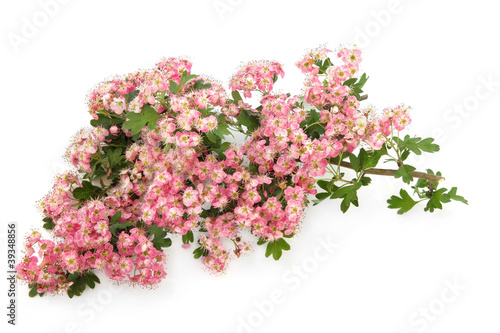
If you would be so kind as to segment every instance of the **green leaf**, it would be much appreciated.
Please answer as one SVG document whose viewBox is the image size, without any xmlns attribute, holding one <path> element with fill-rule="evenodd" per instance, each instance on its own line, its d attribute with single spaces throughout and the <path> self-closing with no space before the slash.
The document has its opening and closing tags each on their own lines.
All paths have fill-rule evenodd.
<svg viewBox="0 0 500 333">
<path fill-rule="evenodd" d="M 433 143 L 434 139 L 432 138 L 421 139 L 420 137 L 414 137 L 412 138 L 407 134 L 404 139 L 405 140 L 395 139 L 399 146 L 400 150 L 408 149 L 417 155 L 421 155 L 422 151 L 431 153 L 439 151 L 440 149 L 439 145 Z"/>
<path fill-rule="evenodd" d="M 200 79 L 196 81 L 193 87 L 193 89 L 200 90 L 204 89 L 208 89 L 212 87 L 213 86 L 209 83 L 204 84 L 204 81 L 201 79 Z"/>
<path fill-rule="evenodd" d="M 35 284 L 34 284 L 30 287 L 29 296 L 30 297 L 34 297 L 38 295 L 37 286 L 36 282 Z"/>
<path fill-rule="evenodd" d="M 100 281 L 98 277 L 91 271 L 89 271 L 83 276 L 84 278 L 85 283 L 92 289 L 94 289 L 96 284 L 96 283 L 100 283 Z"/>
<path fill-rule="evenodd" d="M 157 250 L 161 250 L 164 247 L 169 247 L 173 244 L 170 238 L 165 238 L 167 234 L 167 232 L 161 227 L 155 225 L 151 225 L 147 230 L 148 233 L 154 236 L 153 240 L 152 241 L 153 245 Z"/>
<path fill-rule="evenodd" d="M 274 260 L 279 260 L 282 255 L 282 250 L 286 251 L 290 250 L 290 245 L 282 238 L 280 238 L 276 240 L 268 243 L 266 250 L 265 256 L 268 257 L 272 254 Z"/>
<path fill-rule="evenodd" d="M 96 283 L 100 283 L 99 279 L 90 269 L 82 274 L 77 272 L 69 274 L 67 278 L 67 282 L 74 282 L 67 291 L 68 296 L 71 298 L 75 296 L 80 296 L 88 285 L 92 289 L 94 288 Z"/>
<path fill-rule="evenodd" d="M 401 155 L 401 161 L 405 161 L 408 157 L 410 153 L 410 150 L 406 149 L 405 149 Z"/>
<path fill-rule="evenodd" d="M 142 113 L 129 112 L 125 115 L 128 120 L 123 124 L 123 127 L 131 131 L 132 136 L 139 134 L 146 125 L 149 130 L 155 130 L 157 121 L 160 115 L 154 108 L 147 104 L 142 107 Z"/>
<path fill-rule="evenodd" d="M 218 156 L 223 156 L 224 152 L 230 147 L 231 143 L 229 142 L 225 142 L 221 144 L 220 145 L 218 148 L 213 148 L 212 150 L 218 154 Z"/>
<path fill-rule="evenodd" d="M 245 111 L 241 111 L 237 119 L 238 123 L 248 128 L 248 131 L 251 132 L 256 128 L 259 126 L 259 121 L 257 117 L 248 115 Z"/>
<path fill-rule="evenodd" d="M 425 179 L 421 178 L 419 178 L 416 183 L 413 187 L 414 188 L 425 188 L 429 186 L 429 182 Z"/>
<path fill-rule="evenodd" d="M 261 236 L 257 242 L 257 245 L 262 245 L 266 243 L 266 240 L 263 238 Z"/>
<path fill-rule="evenodd" d="M 358 99 L 360 98 L 360 94 L 364 91 L 362 89 L 366 82 L 368 78 L 366 75 L 366 73 L 365 73 L 360 77 L 359 81 L 351 86 L 352 90 L 354 96 Z"/>
<path fill-rule="evenodd" d="M 277 242 L 281 248 L 281 249 L 286 251 L 290 250 L 290 245 L 286 242 L 284 238 L 279 238 L 277 241 Z"/>
<path fill-rule="evenodd" d="M 324 126 L 319 123 L 319 121 L 321 117 L 320 113 L 315 109 L 311 109 L 306 112 L 308 113 L 307 114 L 305 120 L 300 124 L 304 131 L 309 137 L 319 139 L 321 135 L 325 134 L 325 130 Z"/>
<path fill-rule="evenodd" d="M 349 192 L 357 191 L 362 185 L 362 183 L 360 182 L 354 182 L 354 184 L 353 185 L 349 185 L 338 188 L 332 195 L 332 199 L 338 198 L 342 198 L 346 196 Z"/>
<path fill-rule="evenodd" d="M 123 223 L 118 223 L 110 225 L 108 229 L 109 229 L 109 231 L 112 235 L 116 236 L 121 232 L 120 230 L 128 228 L 126 227 L 134 226 L 134 224 L 130 222 L 125 222 Z"/>
<path fill-rule="evenodd" d="M 423 211 L 427 211 L 434 212 L 435 209 L 442 209 L 442 203 L 444 202 L 448 202 L 451 200 L 445 196 L 444 197 L 444 193 L 448 190 L 445 188 L 441 188 L 433 193 L 426 206 Z"/>
<path fill-rule="evenodd" d="M 344 214 L 349 209 L 351 202 L 354 206 L 358 207 L 359 206 L 358 199 L 356 191 L 349 191 L 344 198 L 341 203 L 341 210 Z"/>
<path fill-rule="evenodd" d="M 112 167 L 120 163 L 123 158 L 122 153 L 122 148 L 117 148 L 115 149 L 108 149 L 106 153 L 106 156 L 109 162 L 111 167 Z"/>
<path fill-rule="evenodd" d="M 161 250 L 161 248 L 168 247 L 170 247 L 172 244 L 172 240 L 169 238 L 165 238 L 163 239 L 159 239 L 153 242 L 153 245 L 156 249 Z"/>
<path fill-rule="evenodd" d="M 353 154 L 349 154 L 349 157 L 350 163 L 353 168 L 356 172 L 360 172 L 361 170 L 365 169 L 364 166 L 365 160 L 369 159 L 368 158 L 368 155 L 366 151 L 362 148 L 357 156 Z"/>
<path fill-rule="evenodd" d="M 134 91 L 127 93 L 129 94 L 124 95 L 124 96 L 126 100 L 127 104 L 129 103 L 138 96 L 140 91 L 138 90 L 134 90 Z"/>
<path fill-rule="evenodd" d="M 358 172 L 360 167 L 360 161 L 356 155 L 350 153 L 349 158 L 350 163 L 354 170 Z"/>
<path fill-rule="evenodd" d="M 232 91 L 231 95 L 232 95 L 234 103 L 234 104 L 238 105 L 238 102 L 243 99 L 242 98 L 240 94 L 237 90 L 233 91 Z"/>
<path fill-rule="evenodd" d="M 344 198 L 340 204 L 340 209 L 344 214 L 348 210 L 352 203 L 353 205 L 357 207 L 359 206 L 358 199 L 357 190 L 362 186 L 362 182 L 355 182 L 353 185 L 343 186 L 334 191 L 330 198 L 333 199 Z"/>
<path fill-rule="evenodd" d="M 178 84 L 176 82 L 172 81 L 170 81 L 169 86 L 169 90 L 171 93 L 172 94 L 176 94 L 176 93 L 178 90 Z"/>
<path fill-rule="evenodd" d="M 54 220 L 48 217 L 46 217 L 41 221 L 45 222 L 43 226 L 43 228 L 47 229 L 48 230 L 53 230 L 54 226 L 55 228 L 55 223 L 52 221 Z"/>
<path fill-rule="evenodd" d="M 166 236 L 167 232 L 163 228 L 156 225 L 151 225 L 151 226 L 147 228 L 147 232 L 152 235 L 156 238 L 162 238 Z"/>
<path fill-rule="evenodd" d="M 452 189 L 447 193 L 443 195 L 448 201 L 452 200 L 459 201 L 463 203 L 468 205 L 468 201 L 462 196 L 460 196 L 456 194 L 457 190 L 457 187 L 452 187 Z"/>
<path fill-rule="evenodd" d="M 208 131 L 210 132 L 206 132 L 205 134 L 210 141 L 214 143 L 217 143 L 218 142 L 217 137 L 212 131 Z"/>
<path fill-rule="evenodd" d="M 201 247 L 196 248 L 193 252 L 194 258 L 197 259 L 198 259 L 203 256 L 207 256 L 209 253 L 209 252 L 206 248 L 199 246 Z"/>
<path fill-rule="evenodd" d="M 122 213 L 122 212 L 123 211 L 119 210 L 111 217 L 110 222 L 111 225 L 118 223 L 121 217 Z"/>
<path fill-rule="evenodd" d="M 316 182 L 319 187 L 324 190 L 331 194 L 334 191 L 339 188 L 334 184 L 334 181 L 319 180 Z"/>
<path fill-rule="evenodd" d="M 351 203 L 355 206 L 359 206 L 357 194 L 357 190 L 362 186 L 362 182 L 357 181 L 352 185 L 343 186 L 334 191 L 331 197 L 332 199 L 339 198 L 343 198 L 341 205 L 341 210 L 344 214 L 349 208 Z"/>
<path fill-rule="evenodd" d="M 94 198 L 101 193 L 101 188 L 97 186 L 92 185 L 89 181 L 82 181 L 82 187 L 78 187 L 73 190 L 73 195 L 75 199 L 81 200 L 85 200 L 89 199 Z"/>
<path fill-rule="evenodd" d="M 188 244 L 192 242 L 194 242 L 194 236 L 192 231 L 190 229 L 186 234 L 182 235 L 182 240 L 183 244 Z"/>
<path fill-rule="evenodd" d="M 180 88 L 186 83 L 192 79 L 198 77 L 198 75 L 190 74 L 189 75 L 187 71 L 184 71 L 182 74 L 179 85 L 179 89 Z"/>
<path fill-rule="evenodd" d="M 147 126 L 149 130 L 154 130 L 156 127 L 156 123 L 160 115 L 154 108 L 149 105 L 144 105 L 142 108 L 142 114 L 144 118 L 147 122 Z"/>
<path fill-rule="evenodd" d="M 329 159 L 329 164 L 336 165 L 337 165 L 343 160 L 348 157 L 349 157 L 350 154 L 346 152 L 347 153 L 342 153 L 338 155 L 335 157 Z"/>
<path fill-rule="evenodd" d="M 195 74 L 188 75 L 188 72 L 186 71 L 185 70 L 182 74 L 179 84 L 175 83 L 174 81 L 170 81 L 169 89 L 172 94 L 176 94 L 179 93 L 179 92 L 184 85 L 185 83 L 194 78 L 198 77 L 198 75 L 193 75 Z"/>
<path fill-rule="evenodd" d="M 321 74 L 324 74 L 326 69 L 322 61 L 318 59 L 314 59 L 314 61 L 315 65 L 319 68 L 319 72 L 317 73 Z"/>
<path fill-rule="evenodd" d="M 399 178 L 402 177 L 403 182 L 407 183 L 408 185 L 412 180 L 413 182 L 413 177 L 411 174 L 411 172 L 415 171 L 417 169 L 415 167 L 408 165 L 401 165 L 396 172 L 394 176 L 395 178 Z"/>
<path fill-rule="evenodd" d="M 365 169 L 365 162 L 369 157 L 367 152 L 362 148 L 361 149 L 358 155 L 358 157 L 359 165 L 357 170 L 355 170 L 359 172 L 364 169 Z"/>
<path fill-rule="evenodd" d="M 315 196 L 317 200 L 313 200 L 314 204 L 315 205 L 319 204 L 322 201 L 329 197 L 330 197 L 331 193 L 327 192 L 319 192 L 321 193 L 317 193 Z"/>
<path fill-rule="evenodd" d="M 100 280 L 97 275 L 96 275 L 91 271 L 89 275 L 88 276 L 90 279 L 96 283 L 100 283 Z"/>
<path fill-rule="evenodd" d="M 418 203 L 417 201 L 413 200 L 407 192 L 403 189 L 401 189 L 400 192 L 400 197 L 394 195 L 389 199 L 387 201 L 389 204 L 388 208 L 395 209 L 400 209 L 396 212 L 401 215 L 410 210 L 414 205 Z"/>
<path fill-rule="evenodd" d="M 109 117 L 105 115 L 101 114 L 98 114 L 98 119 L 92 119 L 89 123 L 94 127 L 102 127 L 108 130 L 114 125 L 120 125 L 126 120 L 122 117 Z"/>
<path fill-rule="evenodd" d="M 95 287 L 95 282 L 91 280 L 87 279 L 86 278 L 86 282 L 88 286 L 92 289 L 96 288 Z"/>
<path fill-rule="evenodd" d="M 333 193 L 331 196 L 332 199 L 341 198 L 345 197 L 345 196 L 348 192 L 352 190 L 352 185 L 348 185 L 350 186 L 343 186 L 339 188 L 335 191 Z"/>
<path fill-rule="evenodd" d="M 224 121 L 226 120 L 218 118 L 218 123 L 217 127 L 213 130 L 216 135 L 222 139 L 227 135 L 232 135 L 231 131 L 229 129 L 229 125 Z"/>
<path fill-rule="evenodd" d="M 168 149 L 169 151 L 172 147 L 173 146 L 172 143 L 166 143 L 164 149 L 163 147 L 163 152 L 166 152 L 164 153 L 168 152 Z"/>
<path fill-rule="evenodd" d="M 387 149 L 385 144 L 378 150 L 374 150 L 373 152 L 367 153 L 367 157 L 365 159 L 364 168 L 362 169 L 367 169 L 376 167 L 381 157 L 387 154 Z"/>
<path fill-rule="evenodd" d="M 130 112 L 126 114 L 127 119 L 128 119 L 123 125 L 124 128 L 130 130 L 132 135 L 136 135 L 140 133 L 144 126 L 146 126 L 147 121 L 143 118 L 142 114 L 138 113 Z"/>
<path fill-rule="evenodd" d="M 367 177 L 365 176 L 360 179 L 360 184 L 361 182 L 362 186 L 368 186 L 371 182 L 372 181 L 370 177 Z"/>
<path fill-rule="evenodd" d="M 360 78 L 358 82 L 355 84 L 354 85 L 355 88 L 362 89 L 367 81 L 369 77 L 365 74 L 367 73 L 363 73 L 363 74 Z"/>
<path fill-rule="evenodd" d="M 347 86 L 352 86 L 357 80 L 358 79 L 354 77 L 349 79 L 345 81 L 344 81 L 342 85 Z"/>
</svg>

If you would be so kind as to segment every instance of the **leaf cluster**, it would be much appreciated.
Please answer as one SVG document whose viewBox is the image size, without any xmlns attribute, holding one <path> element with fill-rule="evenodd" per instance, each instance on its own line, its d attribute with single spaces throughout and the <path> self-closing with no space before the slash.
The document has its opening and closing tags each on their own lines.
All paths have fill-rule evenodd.
<svg viewBox="0 0 500 333">
<path fill-rule="evenodd" d="M 99 279 L 94 273 L 90 270 L 83 273 L 76 272 L 68 275 L 67 280 L 68 282 L 72 282 L 72 284 L 67 291 L 68 297 L 72 298 L 75 296 L 80 296 L 85 290 L 87 286 L 94 290 L 96 283 L 100 283 Z"/>
</svg>

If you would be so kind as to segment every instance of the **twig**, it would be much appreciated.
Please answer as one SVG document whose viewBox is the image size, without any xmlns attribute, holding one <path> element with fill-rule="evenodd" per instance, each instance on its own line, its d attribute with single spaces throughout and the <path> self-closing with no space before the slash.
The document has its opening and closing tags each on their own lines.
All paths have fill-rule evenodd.
<svg viewBox="0 0 500 333">
<path fill-rule="evenodd" d="M 414 178 L 419 178 L 427 180 L 432 183 L 438 183 L 446 179 L 445 177 L 433 175 L 428 173 L 415 171 L 410 173 Z M 383 175 L 388 176 L 394 176 L 398 170 L 388 169 L 371 168 L 369 169 L 363 170 L 363 174 Z M 351 169 L 354 169 L 350 163 L 344 161 L 340 161 L 340 166 Z"/>
</svg>

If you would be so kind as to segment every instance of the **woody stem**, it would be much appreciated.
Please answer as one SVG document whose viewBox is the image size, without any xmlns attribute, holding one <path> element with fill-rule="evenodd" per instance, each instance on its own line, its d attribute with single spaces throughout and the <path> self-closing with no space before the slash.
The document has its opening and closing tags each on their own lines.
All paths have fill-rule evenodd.
<svg viewBox="0 0 500 333">
<path fill-rule="evenodd" d="M 410 173 L 414 178 L 419 178 L 427 180 L 431 183 L 437 183 L 445 180 L 445 177 L 433 175 L 428 173 L 415 171 Z M 362 171 L 365 174 L 382 175 L 389 176 L 394 176 L 398 170 L 389 169 L 370 168 Z M 351 169 L 354 169 L 350 163 L 344 161 L 340 161 L 340 166 Z"/>
</svg>

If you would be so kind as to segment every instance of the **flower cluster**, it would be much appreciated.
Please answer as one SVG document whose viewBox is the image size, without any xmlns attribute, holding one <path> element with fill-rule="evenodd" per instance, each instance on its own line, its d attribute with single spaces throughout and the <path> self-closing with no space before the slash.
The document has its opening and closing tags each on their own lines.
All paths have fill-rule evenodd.
<svg viewBox="0 0 500 333">
<path fill-rule="evenodd" d="M 295 64 L 306 76 L 303 95 L 274 93 L 273 88 L 278 78 L 284 76 L 283 66 L 276 62 L 252 62 L 239 69 L 229 82 L 230 94 L 215 80 L 191 73 L 192 64 L 185 59 L 167 58 L 150 70 L 133 73 L 100 84 L 88 97 L 93 129 L 79 131 L 65 155 L 79 172 L 67 173 L 57 178 L 52 191 L 40 203 L 46 229 L 51 230 L 56 240 L 43 239 L 37 230 L 27 237 L 25 258 L 16 266 L 19 278 L 27 282 L 35 293 L 67 291 L 70 296 L 78 295 L 88 286 L 93 287 L 98 278 L 92 272 L 100 270 L 111 279 L 147 286 L 157 285 L 166 275 L 164 249 L 172 244 L 169 234 L 181 235 L 184 249 L 195 243 L 194 256 L 213 272 L 223 271 L 233 254 L 237 257 L 250 251 L 251 243 L 243 238 L 254 235 L 259 245 L 267 244 L 266 255 L 277 259 L 290 247 L 286 240 L 296 234 L 311 195 L 321 200 L 327 197 L 343 198 L 342 211 L 346 210 L 351 203 L 357 206 L 356 190 L 370 183 L 362 168 L 387 153 L 388 141 L 396 151 L 398 165 L 403 165 L 405 153 L 398 151 L 405 146 L 392 138 L 393 133 L 404 130 L 411 122 L 408 108 L 400 105 L 377 114 L 370 108 L 360 108 L 362 88 L 367 79 L 366 75 L 356 78 L 362 53 L 357 49 L 341 48 L 337 53 L 338 65 L 327 56 L 332 51 L 323 48 L 311 51 Z M 344 158 L 348 156 L 357 177 L 348 181 L 340 170 Z M 232 144 L 225 139 L 235 132 L 246 135 L 243 144 Z M 253 107 L 244 100 L 260 93 L 259 106 Z M 352 153 L 362 146 L 371 148 L 369 154 L 361 147 L 359 158 Z M 327 172 L 332 175 L 331 181 L 320 180 Z M 315 183 L 328 192 L 319 193 Z"/>
<path fill-rule="evenodd" d="M 89 173 L 92 171 L 90 164 L 91 156 L 97 152 L 100 148 L 100 143 L 103 142 L 105 137 L 109 135 L 109 131 L 102 127 L 97 127 L 91 130 L 83 129 L 73 138 L 71 146 L 67 149 L 66 156 L 67 158 L 76 169 Z"/>
<path fill-rule="evenodd" d="M 273 84 L 278 78 L 278 76 L 284 77 L 284 72 L 280 63 L 267 61 L 262 61 L 258 62 L 251 62 L 242 67 L 232 78 L 228 87 L 232 90 L 239 90 L 243 91 L 243 95 L 248 98 L 252 96 L 252 91 L 256 91 L 259 90 L 265 92 L 269 92 L 273 90 Z"/>
</svg>

